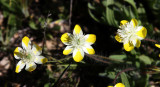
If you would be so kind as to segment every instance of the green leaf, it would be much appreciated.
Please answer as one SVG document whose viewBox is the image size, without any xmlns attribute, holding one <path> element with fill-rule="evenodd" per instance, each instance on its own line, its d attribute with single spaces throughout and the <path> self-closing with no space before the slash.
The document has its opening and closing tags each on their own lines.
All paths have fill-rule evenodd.
<svg viewBox="0 0 160 87">
<path fill-rule="evenodd" d="M 129 11 L 131 19 L 132 18 L 136 18 L 135 13 L 134 15 L 134 10 L 133 12 L 130 6 L 129 7 Z"/>
<path fill-rule="evenodd" d="M 130 84 L 128 80 L 127 75 L 123 72 L 122 74 L 121 72 L 121 76 L 120 74 L 122 82 L 125 86 L 126 87 L 130 87 Z"/>
<path fill-rule="evenodd" d="M 47 83 L 43 86 L 46 87 L 51 87 L 55 84 L 53 83 Z"/>
<path fill-rule="evenodd" d="M 94 14 L 93 15 L 90 9 L 88 9 L 89 14 L 95 21 L 99 22 L 101 21 L 97 18 L 96 18 Z"/>
<path fill-rule="evenodd" d="M 127 2 L 132 5 L 133 9 L 134 8 L 133 12 L 135 15 L 135 17 L 130 16 L 133 18 L 138 18 L 138 13 L 135 2 L 133 1 L 135 0 L 124 0 Z"/>
<path fill-rule="evenodd" d="M 94 10 L 96 8 L 90 4 L 92 3 L 88 3 L 88 8 Z"/>
<path fill-rule="evenodd" d="M 115 16 L 114 13 L 113 7 L 112 7 L 114 4 L 114 0 L 107 0 L 107 1 L 102 3 L 106 4 L 106 18 L 109 25 L 112 26 L 118 27 L 118 23 L 119 22 L 115 21 L 116 20 L 114 16 Z"/>
<path fill-rule="evenodd" d="M 125 6 L 123 6 L 123 11 L 126 16 L 129 17 L 129 12 L 127 7 Z"/>
<path fill-rule="evenodd" d="M 146 64 L 151 64 L 152 62 L 152 60 L 150 59 L 151 58 L 145 55 L 141 55 L 140 57 L 139 55 L 139 60 L 145 63 Z"/>
<path fill-rule="evenodd" d="M 10 7 L 9 2 L 6 1 L 8 0 L 0 0 L 1 7 L 2 5 L 4 9 L 7 10 L 14 12 L 15 10 L 15 9 Z"/>
<path fill-rule="evenodd" d="M 16 16 L 12 14 L 10 14 L 9 17 L 8 21 L 8 25 L 15 26 L 16 26 L 16 21 L 17 23 L 16 18 Z"/>
<path fill-rule="evenodd" d="M 9 12 L 7 11 L 3 11 L 3 14 L 4 18 L 8 17 L 9 16 Z"/>
<path fill-rule="evenodd" d="M 136 6 L 134 0 L 124 0 L 133 6 L 134 8 L 135 10 L 136 8 Z"/>
<path fill-rule="evenodd" d="M 29 25 L 32 29 L 37 30 L 38 29 L 36 25 L 32 20 L 31 22 L 30 20 Z"/>
<path fill-rule="evenodd" d="M 24 17 L 28 17 L 29 15 L 28 6 L 28 2 L 30 1 L 26 0 L 20 0 L 21 4 L 21 9 L 22 13 L 26 16 Z"/>
<path fill-rule="evenodd" d="M 128 57 L 125 55 L 110 55 L 109 58 L 122 60 Z"/>
<path fill-rule="evenodd" d="M 50 87 L 50 83 L 47 83 L 43 86 L 46 87 Z"/>
<path fill-rule="evenodd" d="M 102 3 L 105 7 L 107 7 L 107 3 L 106 5 L 107 1 L 108 0 L 103 0 Z"/>
<path fill-rule="evenodd" d="M 116 75 L 116 73 L 114 72 L 108 72 L 108 75 L 107 76 L 111 79 L 115 79 Z"/>
<path fill-rule="evenodd" d="M 137 68 L 140 68 L 140 62 L 136 61 L 135 64 Z"/>
</svg>

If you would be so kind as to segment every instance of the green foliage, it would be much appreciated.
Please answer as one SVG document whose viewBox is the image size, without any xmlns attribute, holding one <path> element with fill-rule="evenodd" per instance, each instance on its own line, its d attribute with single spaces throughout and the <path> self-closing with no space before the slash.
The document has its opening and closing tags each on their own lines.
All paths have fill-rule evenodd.
<svg viewBox="0 0 160 87">
<path fill-rule="evenodd" d="M 123 82 L 126 87 L 130 87 L 130 85 L 126 74 L 124 72 L 119 76 L 121 76 L 122 84 Z"/>
<path fill-rule="evenodd" d="M 30 20 L 29 25 L 32 29 L 37 30 L 38 29 L 36 24 L 34 23 L 36 22 L 31 21 Z"/>
<path fill-rule="evenodd" d="M 119 0 L 118 1 L 114 0 L 104 0 L 101 2 L 102 6 L 98 6 L 101 5 L 96 3 L 90 4 L 92 3 L 88 3 L 88 10 L 91 17 L 96 21 L 102 23 L 107 24 L 111 26 L 117 27 L 119 26 L 119 22 L 124 19 L 129 20 L 132 18 L 138 18 L 137 8 L 134 1 L 132 0 L 124 0 L 126 1 Z M 129 4 L 131 5 L 129 6 L 121 4 L 124 3 L 127 2 Z M 103 10 L 98 10 L 101 9 Z M 97 16 L 98 15 L 100 16 Z"/>
<path fill-rule="evenodd" d="M 63 33 L 67 31 L 71 32 L 75 24 L 80 24 L 84 30 L 84 33 L 92 33 L 96 35 L 97 39 L 96 43 L 94 46 L 96 54 L 101 53 L 100 49 L 104 54 L 110 57 L 101 56 L 97 57 L 93 55 L 93 58 L 87 57 L 85 54 L 85 58 L 80 63 L 74 62 L 70 65 L 69 69 L 65 72 L 59 83 L 59 85 L 67 87 L 102 87 L 111 84 L 113 85 L 113 80 L 116 83 L 123 83 L 127 87 L 149 87 L 151 86 L 150 82 L 158 83 L 160 79 L 159 72 L 160 74 L 160 61 L 158 57 L 159 49 L 154 46 L 155 42 L 149 42 L 142 40 L 140 48 L 136 48 L 130 52 L 126 52 L 122 47 L 123 44 L 119 43 L 115 43 L 115 38 L 109 38 L 114 36 L 115 32 L 119 27 L 121 20 L 126 20 L 130 21 L 132 18 L 136 18 L 138 21 L 138 25 L 142 25 L 146 27 L 147 31 L 147 38 L 151 38 L 159 42 L 160 30 L 159 31 L 160 23 L 160 0 L 89 0 L 90 2 L 87 0 L 73 0 L 72 17 L 72 22 L 71 26 L 68 25 L 70 0 L 66 1 L 60 0 L 0 0 L 0 17 L 3 16 L 3 21 L 0 25 L 0 64 L 2 59 L 7 57 L 11 63 L 11 69 L 5 70 L 2 74 L 7 72 L 3 78 L 7 77 L 8 81 L 4 81 L 7 86 L 8 83 L 21 84 L 22 87 L 24 83 L 28 85 L 25 86 L 38 86 L 51 87 L 55 85 L 55 83 L 64 70 L 68 67 L 69 62 L 67 61 L 73 60 L 72 57 L 67 57 L 63 55 L 64 46 L 59 39 Z M 13 59 L 13 49 L 21 44 L 19 38 L 25 35 L 32 37 L 33 41 L 37 42 L 39 44 L 43 45 L 44 35 L 43 34 L 46 29 L 46 35 L 45 33 L 46 40 L 43 53 L 48 56 L 49 60 L 45 66 L 38 65 L 38 67 L 35 71 L 31 73 L 21 72 L 20 75 L 15 74 L 14 69 L 17 61 Z M 101 41 L 100 42 L 101 38 L 107 42 L 107 45 Z M 109 48 L 115 46 L 115 49 Z M 22 77 L 26 77 L 22 80 L 21 82 Z M 89 7 L 87 10 L 85 6 Z M 18 80 L 17 77 L 21 77 Z M 102 44 L 102 46 L 97 46 Z M 52 24 L 52 27 L 49 25 Z M 42 69 L 45 67 L 45 70 Z M 71 27 L 70 29 L 67 27 Z M 25 74 L 24 76 L 21 74 Z M 25 82 L 23 82 L 25 78 Z"/>
<path fill-rule="evenodd" d="M 153 59 L 145 55 L 140 55 L 139 58 L 139 60 L 143 62 L 143 63 L 147 65 L 151 65 L 152 61 L 151 59 Z"/>
<path fill-rule="evenodd" d="M 140 19 L 139 23 L 141 23 L 141 21 L 143 21 L 142 24 L 146 26 L 149 31 L 152 31 L 153 30 L 152 25 L 153 24 L 149 24 L 147 19 L 147 15 L 144 7 L 142 3 L 137 3 L 133 0 L 103 0 L 99 3 L 93 2 L 89 2 L 88 5 L 88 11 L 91 17 L 96 21 L 100 23 L 106 24 L 110 26 L 119 27 L 119 24 L 121 20 L 129 20 L 129 21 L 133 18 L 135 18 L 139 20 Z M 155 5 L 157 3 L 154 3 L 154 7 Z"/>
<path fill-rule="evenodd" d="M 111 55 L 108 57 L 115 59 L 123 60 L 124 59 L 128 57 L 125 55 Z"/>
</svg>

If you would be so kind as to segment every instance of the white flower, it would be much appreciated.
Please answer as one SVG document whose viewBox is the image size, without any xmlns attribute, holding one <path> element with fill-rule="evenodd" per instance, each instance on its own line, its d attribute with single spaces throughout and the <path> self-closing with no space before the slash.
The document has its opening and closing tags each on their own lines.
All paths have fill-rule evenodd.
<svg viewBox="0 0 160 87">
<path fill-rule="evenodd" d="M 63 54 L 66 55 L 73 53 L 73 58 L 76 62 L 80 62 L 83 58 L 84 56 L 84 52 L 90 54 L 94 54 L 95 52 L 91 45 L 94 43 L 95 43 L 96 39 L 96 36 L 93 34 L 91 34 L 83 35 L 83 33 L 80 26 L 78 25 L 77 24 L 74 28 L 73 35 L 69 33 L 64 33 L 61 37 L 61 41 L 66 45 L 68 46 L 64 49 Z"/>
<path fill-rule="evenodd" d="M 121 29 L 118 29 L 117 36 L 116 34 L 115 38 L 118 42 L 123 43 L 124 49 L 127 51 L 131 51 L 135 47 L 139 48 L 141 43 L 140 39 L 141 40 L 145 38 L 147 34 L 147 30 L 146 28 L 142 26 L 138 26 L 138 23 L 136 19 L 133 19 L 129 22 L 125 20 L 122 20 L 121 23 L 122 24 L 118 27 Z"/>
<path fill-rule="evenodd" d="M 23 36 L 22 43 L 23 50 L 21 47 L 17 47 L 14 51 L 14 56 L 15 58 L 20 60 L 17 65 L 16 68 L 15 72 L 18 73 L 23 69 L 26 64 L 26 66 L 25 70 L 26 70 L 30 72 L 34 71 L 36 69 L 36 65 L 35 63 L 39 64 L 43 64 L 48 61 L 47 58 L 46 58 L 43 56 L 41 56 L 42 51 L 42 47 L 41 49 L 37 44 L 33 43 L 32 47 L 31 44 L 31 42 L 29 38 L 26 36 L 24 38 Z"/>
</svg>

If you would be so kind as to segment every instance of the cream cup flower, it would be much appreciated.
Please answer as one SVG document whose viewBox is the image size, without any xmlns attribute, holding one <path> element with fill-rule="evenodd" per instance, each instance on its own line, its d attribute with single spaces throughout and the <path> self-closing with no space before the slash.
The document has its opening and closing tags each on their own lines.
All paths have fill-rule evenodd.
<svg viewBox="0 0 160 87">
<path fill-rule="evenodd" d="M 35 70 L 37 65 L 35 63 L 39 64 L 43 64 L 48 61 L 47 58 L 46 58 L 43 56 L 41 56 L 42 50 L 42 48 L 41 48 L 36 44 L 34 42 L 32 46 L 31 43 L 30 39 L 26 36 L 24 38 L 23 36 L 22 43 L 22 47 L 24 48 L 18 47 L 14 50 L 14 56 L 15 58 L 20 60 L 17 64 L 15 72 L 18 73 L 25 67 L 25 71 L 26 70 L 30 72 L 34 71 Z M 26 64 L 26 68 L 25 66 Z"/>
<path fill-rule="evenodd" d="M 95 43 L 96 39 L 96 35 L 92 34 L 90 34 L 84 35 L 82 31 L 80 26 L 79 25 L 75 25 L 73 32 L 73 35 L 69 33 L 64 33 L 61 37 L 61 41 L 66 45 L 68 46 L 64 49 L 63 53 L 64 55 L 68 55 L 72 53 L 73 53 L 73 57 L 74 61 L 79 62 L 83 59 L 84 55 L 84 52 L 88 54 L 95 54 L 95 52 L 91 45 Z"/>
<path fill-rule="evenodd" d="M 119 26 L 120 30 L 119 28 L 117 34 L 115 37 L 115 38 L 118 42 L 123 43 L 124 48 L 126 51 L 130 51 L 134 49 L 134 47 L 135 47 L 139 48 L 141 44 L 141 40 L 142 40 L 146 37 L 147 33 L 147 29 L 146 28 L 142 26 L 138 26 L 138 23 L 136 19 L 132 19 L 129 23 L 127 20 L 123 20 L 121 21 L 121 25 Z"/>
<path fill-rule="evenodd" d="M 121 87 L 125 87 L 125 85 L 121 83 L 117 83 L 114 87 Z M 109 87 L 113 87 L 113 86 L 107 86 Z"/>
</svg>

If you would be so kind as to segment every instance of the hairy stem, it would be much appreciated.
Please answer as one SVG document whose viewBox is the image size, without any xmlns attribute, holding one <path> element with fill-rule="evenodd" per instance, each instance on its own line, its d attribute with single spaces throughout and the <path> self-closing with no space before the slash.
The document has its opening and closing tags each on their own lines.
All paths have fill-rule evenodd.
<svg viewBox="0 0 160 87">
<path fill-rule="evenodd" d="M 93 55 L 86 54 L 87 56 L 93 59 L 107 64 L 111 64 L 111 62 L 105 61 L 98 58 Z"/>
<path fill-rule="evenodd" d="M 116 59 L 113 59 L 108 57 L 97 55 L 92 55 L 103 59 L 104 59 L 112 61 L 120 62 L 124 62 L 124 61 Z"/>
<path fill-rule="evenodd" d="M 125 69 L 118 73 L 115 78 L 113 82 L 113 84 L 116 84 L 116 81 L 118 77 L 121 73 L 134 70 L 136 68 L 129 68 Z"/>
<path fill-rule="evenodd" d="M 108 64 L 113 64 L 111 62 L 105 61 L 108 60 L 118 62 L 125 62 L 123 60 L 119 60 L 110 58 L 108 57 L 97 55 L 92 55 L 86 54 L 87 56 L 95 60 Z M 104 58 L 105 60 L 103 60 Z"/>
<path fill-rule="evenodd" d="M 146 39 L 143 40 L 147 41 L 156 43 L 160 43 L 158 41 L 151 39 L 146 38 Z"/>
</svg>

